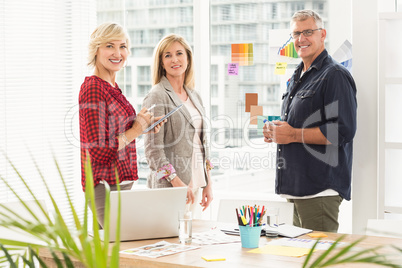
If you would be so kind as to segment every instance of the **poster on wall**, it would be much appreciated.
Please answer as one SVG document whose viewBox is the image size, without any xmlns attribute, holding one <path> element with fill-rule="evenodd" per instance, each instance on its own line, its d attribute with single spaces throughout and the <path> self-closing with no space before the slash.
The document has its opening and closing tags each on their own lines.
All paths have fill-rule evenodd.
<svg viewBox="0 0 402 268">
<path fill-rule="evenodd" d="M 280 29 L 276 30 L 269 30 L 269 64 L 276 64 L 277 62 L 291 64 L 299 64 L 301 60 L 298 56 L 294 48 L 293 40 L 290 35 L 290 29 Z"/>
</svg>

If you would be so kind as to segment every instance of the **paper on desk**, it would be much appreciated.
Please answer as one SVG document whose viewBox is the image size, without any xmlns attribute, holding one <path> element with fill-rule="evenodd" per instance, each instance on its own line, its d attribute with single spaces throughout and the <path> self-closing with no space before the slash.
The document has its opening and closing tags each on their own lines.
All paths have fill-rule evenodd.
<svg viewBox="0 0 402 268">
<path fill-rule="evenodd" d="M 289 247 L 294 247 L 311 249 L 317 241 L 317 240 L 312 239 L 290 238 L 283 238 L 279 239 L 276 239 L 269 242 L 266 244 L 273 245 Z M 335 241 L 324 240 L 320 240 L 317 245 L 315 249 L 318 250 L 327 250 Z M 339 242 L 337 243 L 338 247 L 341 247 L 348 244 L 349 243 L 343 242 Z"/>
<path fill-rule="evenodd" d="M 196 246 L 191 246 L 179 244 L 176 244 L 170 243 L 166 241 L 161 241 L 156 243 L 136 248 L 133 248 L 120 251 L 120 253 L 129 254 L 146 257 L 155 258 L 161 257 L 163 256 L 175 254 L 177 253 L 195 249 L 196 249 L 200 248 Z"/>
<path fill-rule="evenodd" d="M 192 242 L 193 244 L 202 245 L 208 245 L 217 244 L 230 243 L 239 242 L 241 241 L 240 236 L 236 236 L 228 235 L 219 230 L 216 229 L 214 230 L 198 233 L 193 233 L 192 238 Z"/>
<path fill-rule="evenodd" d="M 288 246 L 272 245 L 268 244 L 260 248 L 254 249 L 247 252 L 253 253 L 266 254 L 283 256 L 296 257 L 300 257 L 308 254 L 310 250 L 309 248 L 290 247 Z"/>
</svg>

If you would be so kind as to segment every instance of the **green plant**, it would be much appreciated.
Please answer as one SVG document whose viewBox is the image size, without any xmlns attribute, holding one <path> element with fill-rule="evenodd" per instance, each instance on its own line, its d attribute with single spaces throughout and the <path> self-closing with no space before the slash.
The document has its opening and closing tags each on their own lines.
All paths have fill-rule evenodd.
<svg viewBox="0 0 402 268">
<path fill-rule="evenodd" d="M 354 247 L 364 240 L 364 238 L 359 239 L 341 248 L 338 248 L 339 244 L 345 237 L 344 234 L 334 242 L 329 249 L 325 251 L 314 260 L 312 258 L 314 251 L 320 240 L 316 242 L 310 251 L 305 260 L 302 267 L 305 268 L 316 268 L 327 267 L 336 265 L 340 264 L 353 263 L 365 263 L 376 264 L 382 266 L 398 268 L 402 268 L 402 265 L 394 263 L 388 260 L 389 255 L 382 254 L 378 252 L 384 246 L 378 246 L 373 248 L 358 250 L 360 251 L 351 251 Z M 402 250 L 395 247 L 393 247 L 401 253 L 402 253 Z"/>
<path fill-rule="evenodd" d="M 47 265 L 42 261 L 37 252 L 30 247 L 26 248 L 20 247 L 11 248 L 7 248 L 0 244 L 0 248 L 3 252 L 5 254 L 4 259 L 0 260 L 0 265 L 7 264 L 7 267 L 15 268 L 19 267 L 20 261 L 22 259 L 24 266 L 27 266 L 31 268 L 35 268 L 35 259 L 40 264 L 42 268 L 47 268 Z M 74 267 L 70 258 L 66 253 L 62 253 L 64 262 L 65 263 L 65 267 L 70 268 Z M 55 262 L 59 266 L 57 267 L 62 267 L 62 261 L 59 257 L 55 252 L 51 250 L 51 253 Z M 16 250 L 25 252 L 22 254 L 14 254 L 11 252 Z"/>
<path fill-rule="evenodd" d="M 93 212 L 92 220 L 93 224 L 93 237 L 88 232 L 88 206 L 85 205 L 84 212 L 83 222 L 81 222 L 71 199 L 59 166 L 55 158 L 55 164 L 59 173 L 68 201 L 74 221 L 74 229 L 69 229 L 42 173 L 35 161 L 33 161 L 39 173 L 48 195 L 54 212 L 53 219 L 51 219 L 44 208 L 31 190 L 25 179 L 20 174 L 9 158 L 5 156 L 8 162 L 13 169 L 40 210 L 46 220 L 40 222 L 39 218 L 27 204 L 19 195 L 17 191 L 9 184 L 5 178 L 0 177 L 3 182 L 30 214 L 34 220 L 27 219 L 18 214 L 18 211 L 14 211 L 2 204 L 3 212 L 0 212 L 0 225 L 11 230 L 16 230 L 29 236 L 33 237 L 42 243 L 32 243 L 8 239 L 0 239 L 0 247 L 5 256 L 0 256 L 0 264 L 7 263 L 12 267 L 18 267 L 18 263 L 22 262 L 29 267 L 34 267 L 33 264 L 35 259 L 41 263 L 43 267 L 46 267 L 38 255 L 39 249 L 46 248 L 51 252 L 58 267 L 64 267 L 60 265 L 62 261 L 56 253 L 62 254 L 66 267 L 74 267 L 70 259 L 75 259 L 82 263 L 85 267 L 93 267 L 102 268 L 119 266 L 119 252 L 120 246 L 119 239 L 121 229 L 117 228 L 116 235 L 116 242 L 109 249 L 109 228 L 110 202 L 109 198 L 110 188 L 106 183 L 105 217 L 104 226 L 104 242 L 101 241 L 100 237 L 94 198 L 94 190 L 93 177 L 89 155 L 85 167 L 86 181 L 85 204 L 89 201 Z M 120 213 L 121 203 L 119 195 L 117 226 L 120 226 Z M 18 249 L 20 252 L 22 248 L 24 253 L 15 253 Z M 116 181 L 119 182 L 116 170 Z M 117 188 L 120 192 L 120 187 L 117 182 Z"/>
</svg>

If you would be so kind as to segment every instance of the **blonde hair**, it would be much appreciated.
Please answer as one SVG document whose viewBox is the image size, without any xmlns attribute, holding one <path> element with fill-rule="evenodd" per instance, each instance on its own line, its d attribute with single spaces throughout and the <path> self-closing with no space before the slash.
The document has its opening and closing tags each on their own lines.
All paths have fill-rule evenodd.
<svg viewBox="0 0 402 268">
<path fill-rule="evenodd" d="M 190 46 L 186 40 L 182 36 L 175 34 L 169 34 L 161 39 L 155 48 L 153 54 L 153 63 L 151 67 L 152 79 L 153 86 L 159 83 L 164 75 L 165 75 L 165 71 L 162 65 L 162 56 L 163 52 L 167 50 L 174 42 L 178 42 L 184 47 L 187 54 L 188 64 L 187 68 L 185 72 L 185 76 L 184 85 L 190 89 L 194 89 L 194 70 L 193 55 L 192 50 Z"/>
<path fill-rule="evenodd" d="M 128 55 L 130 55 L 130 41 L 129 36 L 122 26 L 116 23 L 111 22 L 107 22 L 98 26 L 91 35 L 90 37 L 88 49 L 88 66 L 94 68 L 96 64 L 96 54 L 100 46 L 114 40 L 126 40 L 126 43 L 128 51 Z"/>
</svg>

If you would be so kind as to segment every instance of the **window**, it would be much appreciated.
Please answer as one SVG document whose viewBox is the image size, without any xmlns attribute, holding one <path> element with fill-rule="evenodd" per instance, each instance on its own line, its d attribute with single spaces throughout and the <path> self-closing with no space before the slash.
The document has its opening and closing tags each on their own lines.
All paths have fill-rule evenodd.
<svg viewBox="0 0 402 268">
<path fill-rule="evenodd" d="M 220 13 L 220 17 L 217 19 L 224 21 L 232 20 L 231 11 L 231 9 L 229 5 L 224 5 L 219 8 Z"/>
<path fill-rule="evenodd" d="M 36 169 L 33 160 L 35 159 L 49 185 L 67 223 L 72 225 L 72 219 L 59 175 L 53 160 L 53 153 L 58 161 L 68 189 L 74 199 L 74 191 L 78 190 L 75 199 L 79 204 L 82 194 L 80 179 L 80 162 L 78 120 L 78 91 L 88 70 L 86 65 L 87 45 L 88 37 L 95 26 L 95 2 L 90 0 L 53 1 L 7 0 L 0 5 L 0 58 L 2 62 L 0 69 L 0 150 L 8 156 L 38 197 L 47 201 L 46 190 Z M 0 174 L 21 194 L 27 194 L 18 182 L 17 175 L 1 156 L 0 165 Z M 0 202 L 16 201 L 12 193 L 0 183 Z"/>
<path fill-rule="evenodd" d="M 211 90 L 210 88 L 211 92 L 211 97 L 216 98 L 214 97 L 218 97 L 218 86 L 216 85 L 211 85 Z"/>
<path fill-rule="evenodd" d="M 147 82 L 151 81 L 151 74 L 149 66 L 138 66 L 138 81 L 141 82 Z"/>
<path fill-rule="evenodd" d="M 276 19 L 278 18 L 277 5 L 278 4 L 275 3 L 271 4 L 271 15 L 272 13 L 271 17 L 272 19 Z"/>
<path fill-rule="evenodd" d="M 147 86 L 139 85 L 138 88 L 138 96 L 141 97 L 145 97 L 149 90 L 149 87 Z"/>
<path fill-rule="evenodd" d="M 211 73 L 210 71 L 210 76 L 211 82 L 217 82 L 219 78 L 218 77 L 219 75 L 218 70 L 218 66 L 216 65 L 211 65 L 210 67 Z"/>
<path fill-rule="evenodd" d="M 218 106 L 216 105 L 212 105 L 211 108 L 211 117 L 214 118 L 218 116 Z"/>
</svg>

